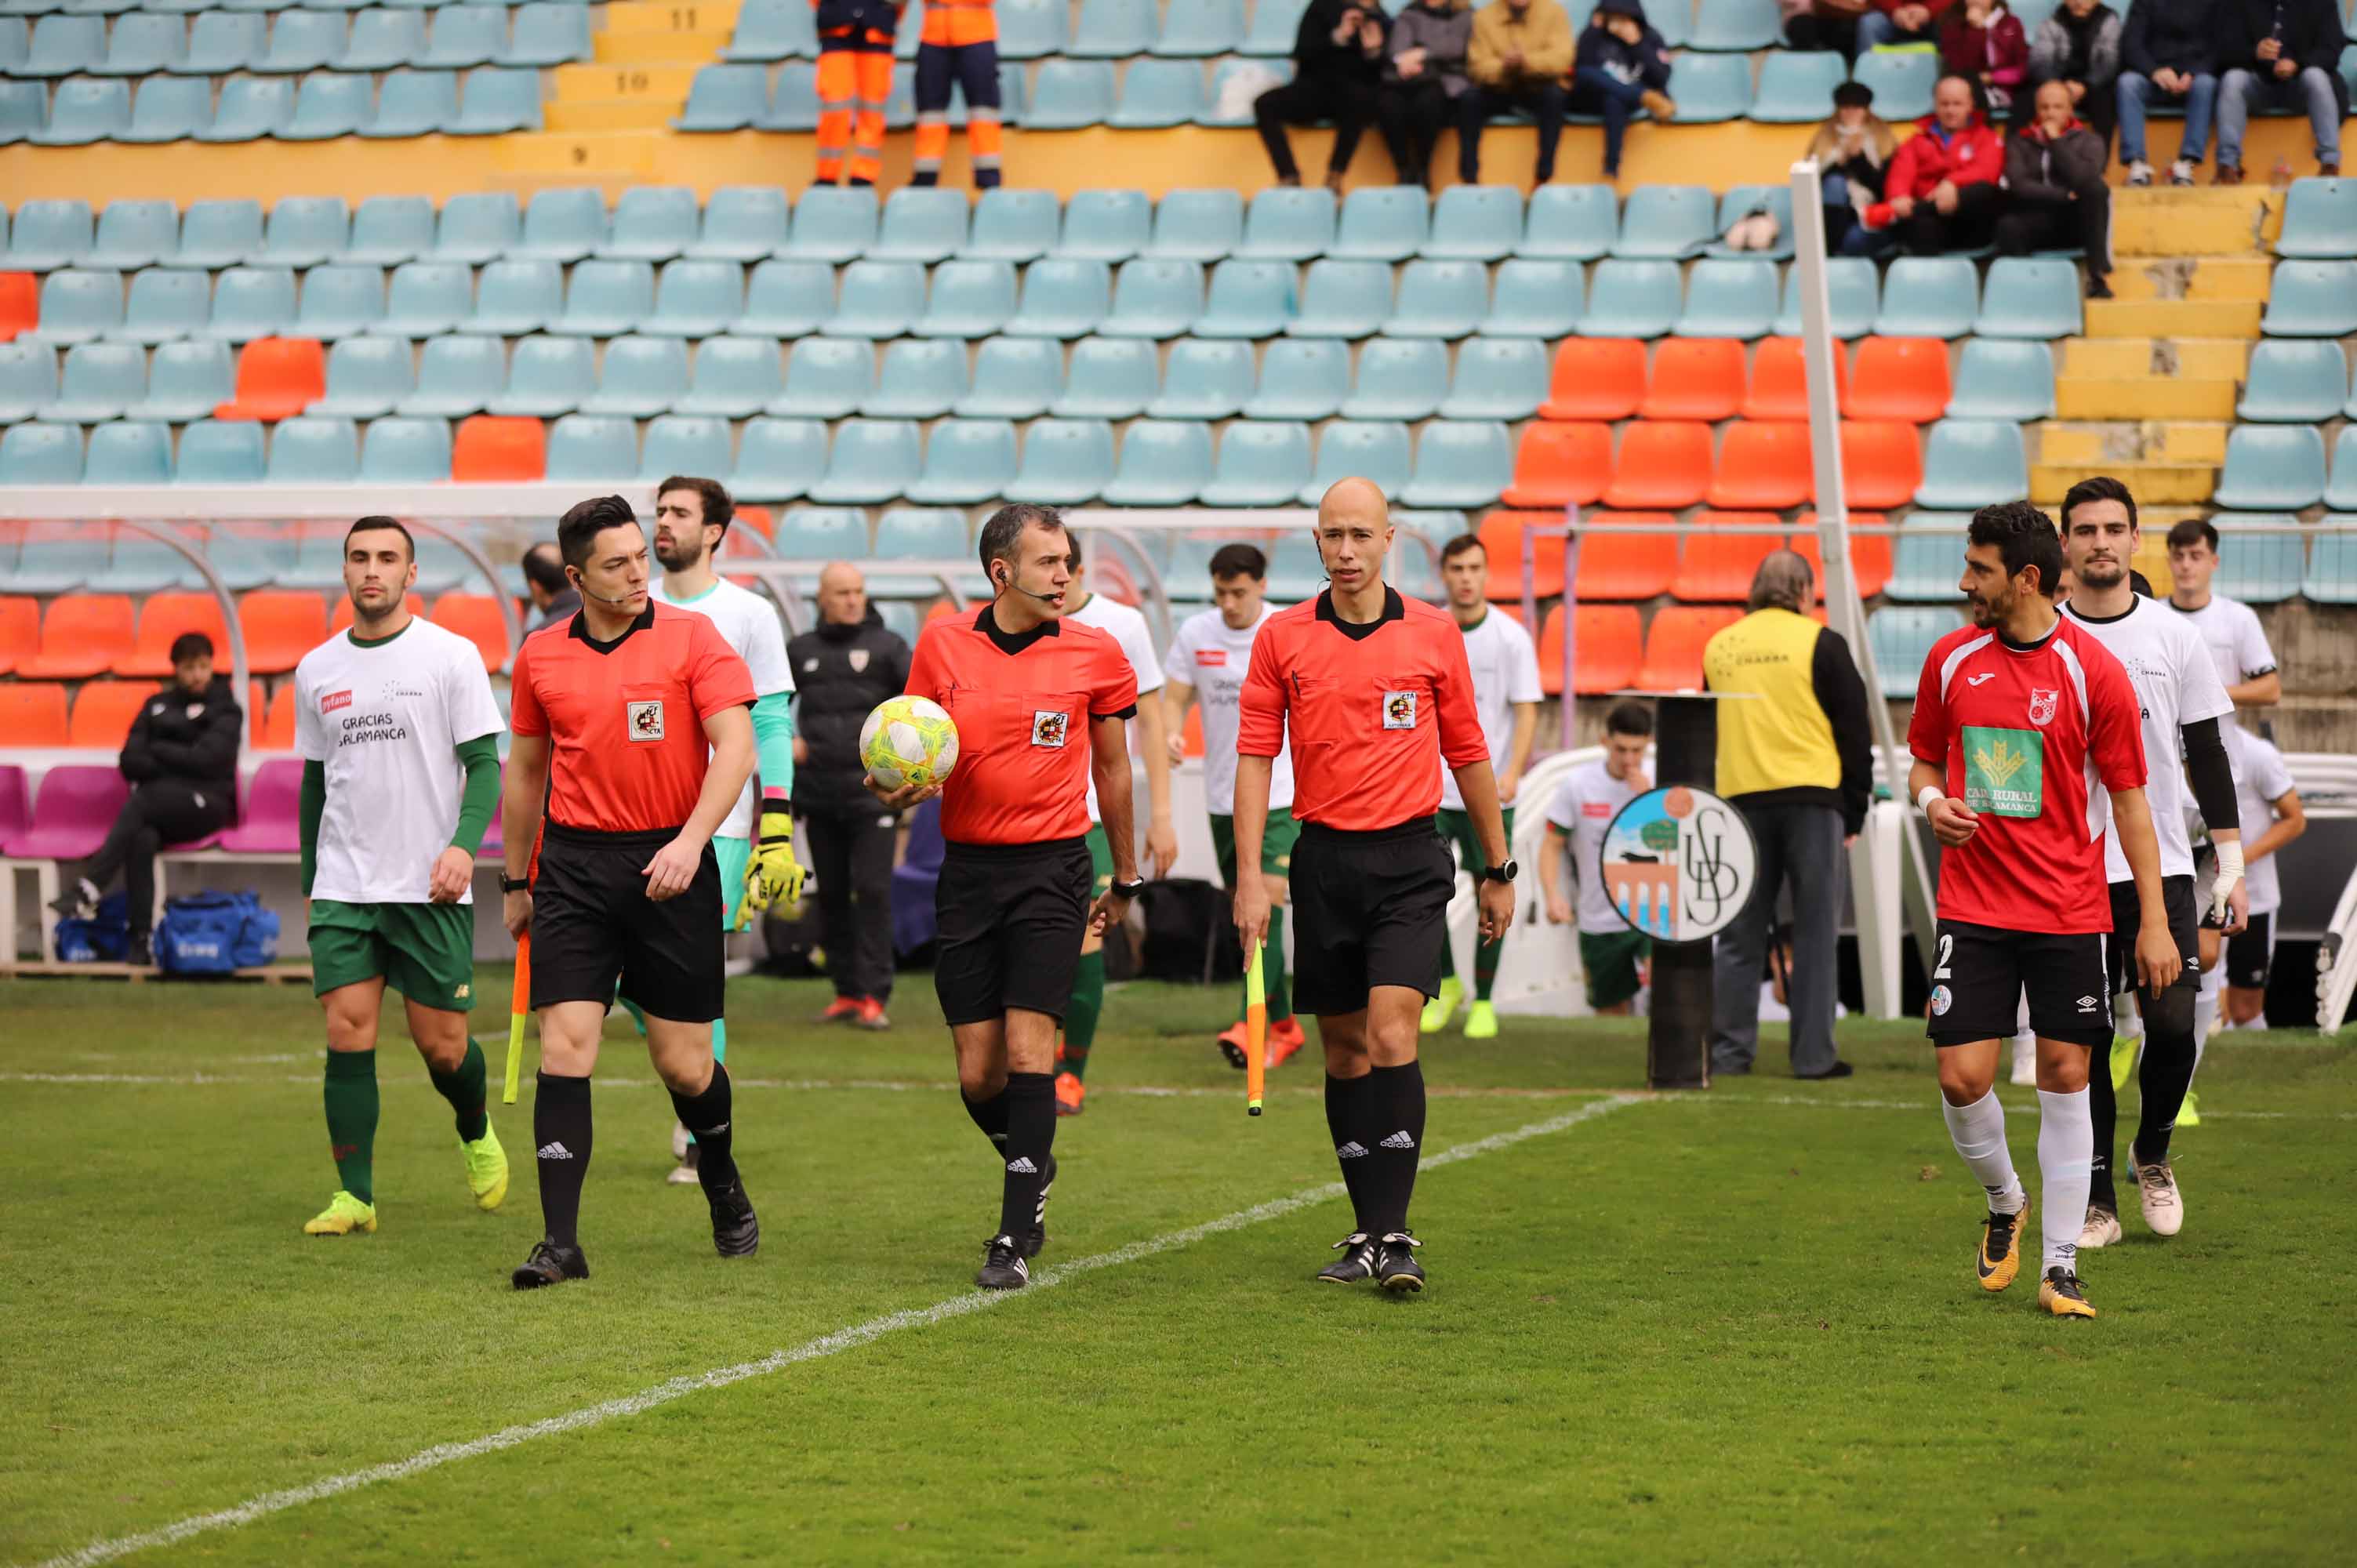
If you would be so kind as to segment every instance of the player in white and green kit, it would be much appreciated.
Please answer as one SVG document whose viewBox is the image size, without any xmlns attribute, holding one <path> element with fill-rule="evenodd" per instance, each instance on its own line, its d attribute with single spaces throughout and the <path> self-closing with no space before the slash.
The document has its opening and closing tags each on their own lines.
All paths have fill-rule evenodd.
<svg viewBox="0 0 2357 1568">
<path fill-rule="evenodd" d="M 792 722 L 791 705 L 794 686 L 781 623 L 771 601 L 716 574 L 713 562 L 734 516 L 733 499 L 725 487 L 708 478 L 672 477 L 658 487 L 653 553 L 664 575 L 651 585 L 651 596 L 669 607 L 697 612 L 711 619 L 750 671 L 758 698 L 752 711 L 759 768 L 711 842 L 719 868 L 726 929 L 742 929 L 768 904 L 747 872 L 755 850 L 756 790 L 759 797 L 760 854 L 787 867 L 789 905 L 798 897 L 802 875 L 791 849 Z M 678 1186 L 697 1184 L 697 1151 L 684 1126 L 675 1123 L 672 1149 L 676 1163 L 666 1179 Z M 715 1061 L 726 1059 L 726 1019 L 715 1019 L 712 1038 Z"/>
<path fill-rule="evenodd" d="M 504 726 L 475 643 L 411 614 L 405 597 L 416 576 L 414 540 L 395 519 L 361 517 L 344 542 L 343 576 L 355 615 L 351 628 L 306 654 L 295 671 L 296 746 L 305 764 L 299 802 L 301 861 L 314 982 L 327 1021 L 324 1108 L 340 1187 L 305 1232 L 327 1236 L 377 1230 L 371 1149 L 380 1109 L 374 1054 L 382 994 L 388 983 L 403 994 L 410 1035 L 456 1118 L 468 1186 L 480 1209 L 496 1209 L 508 1188 L 508 1161 L 488 1119 L 484 1056 L 467 1029 L 473 999 L 473 861 L 499 800 L 498 736 Z"/>
</svg>

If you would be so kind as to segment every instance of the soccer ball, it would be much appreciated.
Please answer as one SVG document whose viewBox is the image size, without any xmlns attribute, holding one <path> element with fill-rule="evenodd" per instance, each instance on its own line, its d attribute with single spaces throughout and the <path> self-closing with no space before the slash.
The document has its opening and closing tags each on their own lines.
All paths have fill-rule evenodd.
<svg viewBox="0 0 2357 1568">
<path fill-rule="evenodd" d="M 921 697 L 899 694 L 877 705 L 865 722 L 859 738 L 859 755 L 870 776 L 888 789 L 906 785 L 929 786 L 944 781 L 954 768 L 959 754 L 959 737 L 953 719 L 939 704 Z"/>
</svg>

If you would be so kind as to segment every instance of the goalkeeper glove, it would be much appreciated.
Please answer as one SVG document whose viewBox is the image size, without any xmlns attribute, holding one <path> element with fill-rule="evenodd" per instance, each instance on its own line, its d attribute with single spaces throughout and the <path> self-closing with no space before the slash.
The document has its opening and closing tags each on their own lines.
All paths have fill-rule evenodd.
<svg viewBox="0 0 2357 1568">
<path fill-rule="evenodd" d="M 2213 928 L 2223 928 L 2229 917 L 2229 905 L 2234 888 L 2244 878 L 2245 870 L 2243 846 L 2239 841 L 2214 843 L 2216 867 L 2212 895 L 2212 904 L 2204 923 Z"/>
<path fill-rule="evenodd" d="M 739 928 L 749 927 L 753 918 L 780 902 L 791 909 L 798 901 L 806 873 L 792 854 L 792 815 L 784 802 L 765 803 L 759 816 L 759 833 L 748 863 Z"/>
</svg>

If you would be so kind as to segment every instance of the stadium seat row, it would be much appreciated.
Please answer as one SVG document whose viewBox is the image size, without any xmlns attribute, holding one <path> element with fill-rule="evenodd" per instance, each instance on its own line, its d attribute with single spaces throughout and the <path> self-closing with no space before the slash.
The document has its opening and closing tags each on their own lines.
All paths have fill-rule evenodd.
<svg viewBox="0 0 2357 1568">
<path fill-rule="evenodd" d="M 0 597 L 0 671 L 29 681 L 79 681 L 109 673 L 124 677 L 160 677 L 172 673 L 171 645 L 183 632 L 202 632 L 223 650 L 230 645 L 221 604 L 210 592 L 165 591 L 151 594 L 135 608 L 126 594 L 76 592 L 51 598 L 44 615 L 30 596 Z M 305 653 L 353 621 L 350 603 L 339 585 L 332 618 L 328 596 L 317 589 L 267 588 L 244 593 L 238 600 L 237 614 L 251 674 L 275 675 L 290 672 Z M 479 593 L 451 591 L 437 595 L 432 619 L 476 638 L 490 669 L 500 669 L 506 655 L 505 635 L 494 597 Z"/>
<path fill-rule="evenodd" d="M 200 78 L 148 78 L 135 99 L 125 81 L 79 77 L 59 85 L 55 103 L 43 112 L 40 83 L 0 81 L 0 145 L 19 140 L 59 146 L 107 141 L 232 143 L 262 140 L 316 141 L 348 136 L 402 138 L 430 134 L 495 135 L 541 128 L 542 117 L 539 76 L 533 70 L 484 67 L 460 74 L 447 70 L 401 69 L 386 76 L 381 102 L 372 77 L 326 71 L 301 78 L 237 77 L 224 84 L 215 106 L 210 83 Z"/>
<path fill-rule="evenodd" d="M 208 586 L 205 578 L 178 551 L 145 534 L 84 522 L 19 522 L 0 534 L 0 583 L 8 592 L 48 596 L 80 592 L 143 595 L 175 589 L 195 591 Z M 334 594 L 341 590 L 341 530 L 264 525 L 216 525 L 207 530 L 182 524 L 180 534 L 200 548 L 208 568 L 233 591 L 267 587 Z M 415 540 L 419 590 L 436 595 L 461 585 L 476 570 L 456 547 L 423 531 Z"/>
<path fill-rule="evenodd" d="M 0 75 L 17 78 L 224 76 L 236 73 L 299 74 L 315 70 L 382 71 L 408 66 L 447 70 L 492 64 L 522 68 L 550 67 L 591 57 L 589 10 L 585 5 L 536 0 L 511 12 L 505 5 L 451 4 L 427 14 L 418 9 L 287 10 L 273 20 L 256 12 L 208 11 L 190 18 L 179 14 L 135 13 L 121 16 L 108 28 L 102 16 L 68 14 L 42 17 L 27 36 L 24 23 L 0 16 Z"/>
</svg>

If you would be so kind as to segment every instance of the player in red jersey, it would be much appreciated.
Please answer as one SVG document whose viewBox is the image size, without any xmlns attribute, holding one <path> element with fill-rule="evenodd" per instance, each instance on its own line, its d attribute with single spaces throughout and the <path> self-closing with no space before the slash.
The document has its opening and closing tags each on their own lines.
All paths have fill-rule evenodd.
<svg viewBox="0 0 2357 1568">
<path fill-rule="evenodd" d="M 1052 1075 L 1057 1032 L 1073 991 L 1083 930 L 1104 931 L 1139 892 L 1125 724 L 1137 709 L 1135 673 L 1113 636 L 1062 616 L 1072 547 L 1061 519 L 1052 507 L 1002 507 L 983 526 L 978 553 L 997 596 L 976 615 L 941 618 L 927 626 L 913 654 L 905 690 L 945 707 L 958 725 L 960 761 L 944 785 L 887 791 L 869 779 L 867 788 L 896 811 L 941 794 L 945 855 L 935 895 L 939 933 L 934 983 L 952 1036 L 965 1110 L 1004 1162 L 1001 1213 L 975 1283 L 986 1289 L 1018 1289 L 1028 1283 L 1028 1261 L 1045 1246 L 1044 1210 L 1056 1169 L 1052 1153 L 1057 1111 Z M 1093 777 L 1114 865 L 1112 887 L 1092 904 L 1087 788 Z"/>
<path fill-rule="evenodd" d="M 2144 789 L 2147 777 L 2138 699 L 2124 666 L 2090 631 L 2058 615 L 2053 596 L 2063 567 L 2060 537 L 2050 519 L 2024 501 L 1983 508 L 1971 521 L 1961 586 L 1974 622 L 1935 643 L 1922 671 L 1909 739 L 1914 761 L 1908 784 L 1943 846 L 1930 1024 L 1947 1124 L 1956 1150 L 1988 1194 L 1989 1209 L 1975 1270 L 1984 1290 L 2003 1290 L 2015 1279 L 2025 1195 L 2007 1147 L 2002 1107 L 1992 1091 L 2001 1041 L 2012 1036 L 2024 992 L 2037 1040 L 2042 1245 L 2040 1305 L 2058 1316 L 2094 1316 L 2074 1269 L 2094 1149 L 2088 1089 L 2089 1056 L 2112 1039 L 2107 942 L 2114 924 L 2103 844 L 2108 815 L 2136 883 L 2142 912 L 2133 959 L 2137 983 L 2157 992 L 2175 982 L 2181 961 L 2162 899 L 2158 842 Z"/>
</svg>

